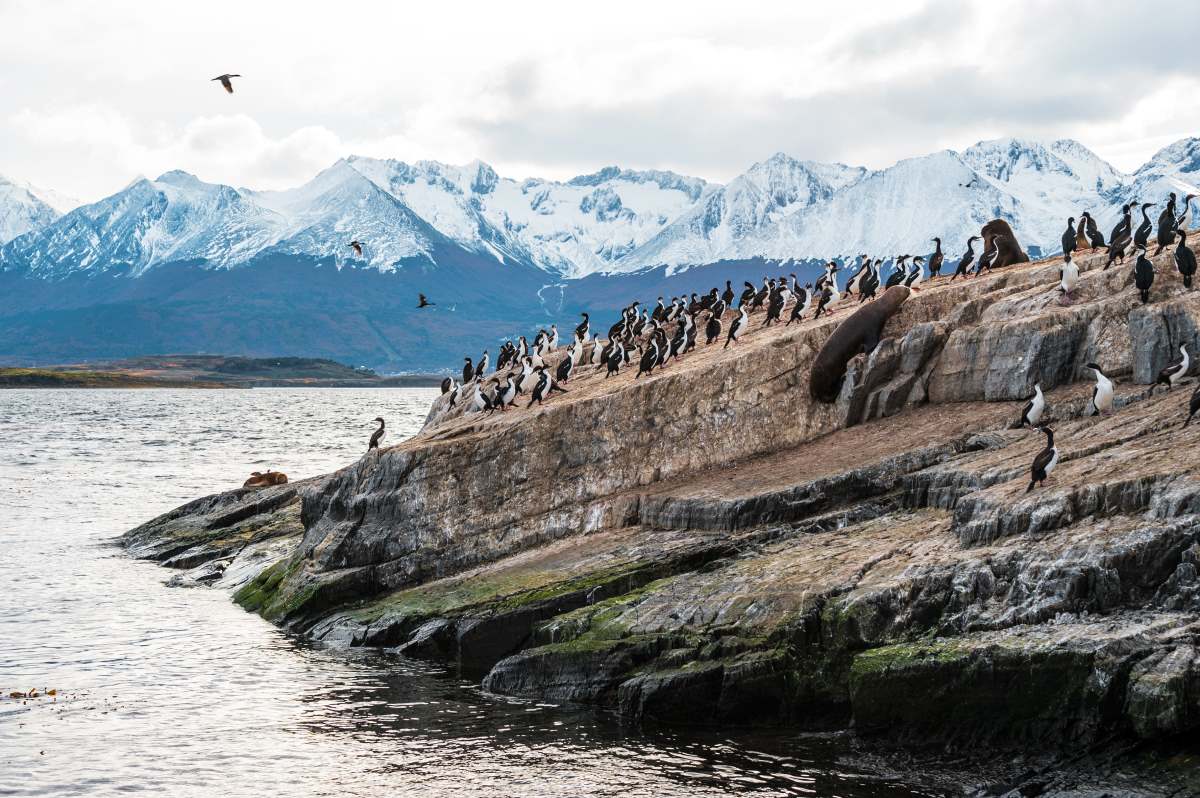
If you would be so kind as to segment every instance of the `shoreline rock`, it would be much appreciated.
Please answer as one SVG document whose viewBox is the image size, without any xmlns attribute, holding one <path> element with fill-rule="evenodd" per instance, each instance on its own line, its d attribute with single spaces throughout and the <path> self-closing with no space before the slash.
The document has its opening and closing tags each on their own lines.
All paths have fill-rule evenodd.
<svg viewBox="0 0 1200 798">
<path fill-rule="evenodd" d="M 1145 386 L 1178 345 L 1198 338 L 1200 294 L 1184 292 L 1167 255 L 1159 258 L 1154 304 L 1134 307 L 1128 267 L 1103 271 L 1100 253 L 1077 257 L 1082 273 L 1074 307 L 1057 306 L 1057 265 L 1043 260 L 966 282 L 925 284 L 888 321 L 878 348 L 851 360 L 836 403 L 820 405 L 805 390 L 809 364 L 844 314 L 798 328 L 754 329 L 738 347 L 703 349 L 649 378 L 572 378 L 568 393 L 535 410 L 465 417 L 438 398 L 420 435 L 318 479 L 199 499 L 126 535 L 131 554 L 194 570 L 216 561 L 237 575 L 235 600 L 295 633 L 332 645 L 378 647 L 452 662 L 496 693 L 606 705 L 635 720 L 838 729 L 912 749 L 1090 750 L 1099 745 L 1165 745 L 1200 728 L 1200 468 L 1194 459 L 1200 426 L 1180 429 L 1191 387 L 1166 393 Z M 1042 436 L 1012 427 L 1034 382 L 1042 382 L 1064 454 L 1046 488 L 1025 493 L 1028 468 Z M 1082 415 L 1091 389 L 1084 363 L 1095 360 L 1119 376 L 1116 412 L 1098 419 Z"/>
</svg>

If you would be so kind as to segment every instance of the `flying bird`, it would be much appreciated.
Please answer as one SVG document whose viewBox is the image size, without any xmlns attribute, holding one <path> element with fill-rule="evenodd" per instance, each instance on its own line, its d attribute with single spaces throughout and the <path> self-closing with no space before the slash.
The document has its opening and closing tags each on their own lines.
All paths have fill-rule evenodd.
<svg viewBox="0 0 1200 798">
<path fill-rule="evenodd" d="M 426 297 L 422 292 L 418 294 L 419 299 L 419 303 L 416 307 L 419 309 L 435 305 L 436 303 L 429 302 Z"/>
<path fill-rule="evenodd" d="M 215 81 L 220 81 L 226 92 L 231 94 L 234 92 L 231 78 L 240 78 L 241 74 L 230 74 L 226 73 L 210 80 Z"/>
<path fill-rule="evenodd" d="M 361 241 L 353 240 L 347 245 L 354 250 L 355 254 L 359 257 L 363 257 L 363 251 Z"/>
</svg>

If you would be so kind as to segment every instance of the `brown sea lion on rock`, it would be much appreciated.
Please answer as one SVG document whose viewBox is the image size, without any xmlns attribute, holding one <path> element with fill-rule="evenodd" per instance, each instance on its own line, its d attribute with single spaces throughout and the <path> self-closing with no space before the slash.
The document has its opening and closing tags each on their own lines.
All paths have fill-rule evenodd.
<svg viewBox="0 0 1200 798">
<path fill-rule="evenodd" d="M 988 252 L 994 247 L 999 250 L 995 258 L 989 263 L 988 268 L 998 268 L 1015 264 L 1029 262 L 1029 256 L 1021 248 L 1009 224 L 1004 219 L 995 219 L 982 226 L 981 233 L 984 240 L 984 252 Z"/>
<path fill-rule="evenodd" d="M 243 484 L 243 488 L 258 488 L 278 485 L 287 484 L 288 480 L 287 475 L 281 472 L 274 472 L 270 470 L 264 472 L 252 472 L 251 476 Z"/>
<path fill-rule="evenodd" d="M 877 300 L 858 309 L 841 324 L 837 328 L 821 348 L 813 362 L 810 374 L 810 394 L 817 402 L 832 403 L 837 399 L 846 370 L 847 363 L 854 357 L 863 352 L 870 354 L 879 343 L 881 331 L 889 318 L 897 312 L 902 304 L 910 295 L 911 289 L 903 285 L 891 287 Z"/>
</svg>

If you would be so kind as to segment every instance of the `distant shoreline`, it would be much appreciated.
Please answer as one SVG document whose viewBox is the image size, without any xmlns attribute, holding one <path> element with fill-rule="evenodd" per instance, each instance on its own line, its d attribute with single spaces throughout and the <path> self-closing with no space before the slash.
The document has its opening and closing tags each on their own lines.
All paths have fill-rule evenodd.
<svg viewBox="0 0 1200 798">
<path fill-rule="evenodd" d="M 431 374 L 380 376 L 367 369 L 355 368 L 327 360 L 303 358 L 228 358 L 213 356 L 157 356 L 95 364 L 71 364 L 40 367 L 0 367 L 0 389 L 94 389 L 98 388 L 149 389 L 236 389 L 278 387 L 396 388 L 401 387 L 437 387 L 444 378 Z"/>
</svg>

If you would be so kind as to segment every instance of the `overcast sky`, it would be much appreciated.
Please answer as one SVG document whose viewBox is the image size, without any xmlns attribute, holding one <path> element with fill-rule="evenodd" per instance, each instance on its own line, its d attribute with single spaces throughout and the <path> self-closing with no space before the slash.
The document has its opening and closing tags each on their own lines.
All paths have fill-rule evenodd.
<svg viewBox="0 0 1200 798">
<path fill-rule="evenodd" d="M 507 176 L 565 178 L 610 164 L 634 168 L 665 168 L 723 182 L 780 149 L 797 157 L 882 167 L 906 157 L 1004 135 L 1077 138 L 1121 169 L 1132 170 L 1163 144 L 1200 132 L 1200 71 L 1194 42 L 1200 28 L 1198 0 L 979 3 L 852 0 L 817 9 L 795 2 L 485 2 L 223 2 L 0 0 L 0 173 L 93 201 L 137 178 L 179 167 L 209 180 L 258 188 L 292 187 L 347 153 L 462 163 L 479 157 Z M 244 74 L 231 97 L 208 79 L 226 71 Z"/>
</svg>

